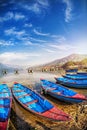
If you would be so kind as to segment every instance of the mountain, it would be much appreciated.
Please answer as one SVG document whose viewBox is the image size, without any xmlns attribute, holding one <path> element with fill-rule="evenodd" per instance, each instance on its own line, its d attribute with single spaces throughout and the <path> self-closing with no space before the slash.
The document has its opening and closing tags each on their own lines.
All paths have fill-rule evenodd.
<svg viewBox="0 0 87 130">
<path fill-rule="evenodd" d="M 60 66 L 64 64 L 69 61 L 80 61 L 86 58 L 87 58 L 87 54 L 72 54 L 68 56 L 60 59 L 55 60 L 49 63 L 45 64 L 41 66 L 38 67 L 52 66 Z"/>
<path fill-rule="evenodd" d="M 14 72 L 12 71 L 19 69 L 17 70 L 21 70 L 23 69 L 19 66 L 15 65 L 14 66 L 12 65 L 4 64 L 0 63 L 0 73 L 4 72 L 2 71 L 12 72 Z"/>
<path fill-rule="evenodd" d="M 4 64 L 0 63 L 0 72 L 4 71 L 2 70 L 6 70 L 10 72 L 14 69 L 14 68 Z"/>
<path fill-rule="evenodd" d="M 4 64 L 0 63 L 0 70 L 7 68 Z"/>
</svg>

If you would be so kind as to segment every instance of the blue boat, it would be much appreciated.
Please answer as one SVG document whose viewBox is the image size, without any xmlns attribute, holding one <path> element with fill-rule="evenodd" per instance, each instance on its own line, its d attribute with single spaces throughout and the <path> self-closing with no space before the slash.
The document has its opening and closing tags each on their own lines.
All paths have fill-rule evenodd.
<svg viewBox="0 0 87 130">
<path fill-rule="evenodd" d="M 64 112 L 53 105 L 47 100 L 39 94 L 27 87 L 23 85 L 18 83 L 14 83 L 14 84 L 12 88 L 12 92 L 14 97 L 18 102 L 19 103 L 20 103 L 22 107 L 23 107 L 27 110 L 33 113 L 46 118 L 49 119 L 56 121 L 66 121 L 70 120 L 70 118 L 68 114 L 64 113 Z"/>
<path fill-rule="evenodd" d="M 82 75 L 86 75 L 87 77 L 87 72 L 79 72 L 76 74 Z"/>
<path fill-rule="evenodd" d="M 70 69 L 66 70 L 66 73 L 77 73 L 78 71 L 78 69 Z"/>
<path fill-rule="evenodd" d="M 11 108 L 12 101 L 12 97 L 10 89 L 6 84 L 0 84 L 0 130 L 7 130 L 9 120 Z"/>
<path fill-rule="evenodd" d="M 87 79 L 71 79 L 64 77 L 58 77 L 60 78 L 55 78 L 57 82 L 58 83 L 68 87 L 75 88 L 87 88 Z"/>
<path fill-rule="evenodd" d="M 78 94 L 78 93 L 63 86 L 59 84 L 56 84 L 47 80 L 41 79 L 42 85 L 41 86 L 42 92 L 56 98 L 63 101 L 71 103 L 79 103 L 84 101 L 87 100 L 87 99 L 84 95 L 80 94 Z"/>
<path fill-rule="evenodd" d="M 87 81 L 87 75 L 74 74 L 65 74 L 67 75 L 63 75 L 63 77 L 73 79 L 83 79 L 81 80 L 86 79 Z"/>
</svg>

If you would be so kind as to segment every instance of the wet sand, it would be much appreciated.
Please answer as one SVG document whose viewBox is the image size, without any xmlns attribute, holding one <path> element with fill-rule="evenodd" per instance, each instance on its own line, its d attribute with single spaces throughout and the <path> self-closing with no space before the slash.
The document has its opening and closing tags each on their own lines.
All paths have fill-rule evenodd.
<svg viewBox="0 0 87 130">
<path fill-rule="evenodd" d="M 87 107 L 83 108 L 83 105 L 87 106 L 87 102 L 82 103 L 78 104 L 70 104 L 59 101 L 58 100 L 51 97 L 47 95 L 45 95 L 46 98 L 55 105 L 62 110 L 70 115 L 72 119 L 70 121 L 66 122 L 57 122 L 49 120 L 33 114 L 24 109 L 24 108 L 13 99 L 12 107 L 11 111 L 11 115 L 10 119 L 9 128 L 8 130 L 67 130 L 86 130 L 87 128 Z M 35 90 L 40 93 L 40 78 L 45 78 L 47 79 L 55 82 L 54 77 L 56 76 L 60 76 L 60 74 L 54 74 L 42 73 L 38 73 L 28 74 L 25 72 L 26 73 L 21 73 L 17 75 L 13 74 L 9 74 L 0 79 L 0 82 L 5 82 L 10 86 L 8 87 L 12 87 L 13 82 L 15 81 L 23 84 Z M 73 89 L 76 91 L 83 94 L 87 95 L 87 89 Z"/>
</svg>

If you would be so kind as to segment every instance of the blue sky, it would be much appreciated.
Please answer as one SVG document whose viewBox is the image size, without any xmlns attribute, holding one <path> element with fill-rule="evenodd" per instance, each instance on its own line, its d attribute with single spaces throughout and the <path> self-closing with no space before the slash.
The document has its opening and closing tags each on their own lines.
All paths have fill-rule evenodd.
<svg viewBox="0 0 87 130">
<path fill-rule="evenodd" d="M 73 53 L 87 54 L 87 0 L 34 0 L 0 0 L 0 62 L 7 64 L 27 66 L 28 64 L 29 66 L 36 65 L 46 63 L 63 57 L 69 55 Z"/>
</svg>

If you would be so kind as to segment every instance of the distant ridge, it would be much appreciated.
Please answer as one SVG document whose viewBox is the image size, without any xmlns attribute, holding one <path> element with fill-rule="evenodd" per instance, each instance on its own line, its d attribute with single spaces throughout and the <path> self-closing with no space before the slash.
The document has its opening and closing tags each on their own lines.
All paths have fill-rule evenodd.
<svg viewBox="0 0 87 130">
<path fill-rule="evenodd" d="M 0 63 L 0 74 L 3 70 L 7 70 L 11 72 L 13 69 L 14 71 L 14 68 L 10 66 Z"/>
<path fill-rule="evenodd" d="M 60 66 L 64 64 L 69 61 L 80 61 L 86 58 L 87 58 L 87 54 L 72 54 L 70 55 L 60 59 L 55 60 L 51 62 L 40 65 L 36 66 L 31 66 L 31 68 L 36 68 L 48 66 L 58 66 L 56 65 Z M 0 63 L 0 71 L 3 69 L 11 70 L 18 69 L 23 69 L 23 68 L 17 65 L 12 65 L 4 64 Z M 29 68 L 27 65 L 26 68 Z"/>
<path fill-rule="evenodd" d="M 6 70 L 8 72 L 13 72 L 13 71 L 18 69 L 19 70 L 23 69 L 19 66 L 15 65 L 11 65 L 0 63 L 0 73 L 1 73 Z"/>
<path fill-rule="evenodd" d="M 46 64 L 42 65 L 43 66 L 51 66 L 62 65 L 67 62 L 70 61 L 80 61 L 86 58 L 87 58 L 87 54 L 72 54 L 70 55 L 60 59 L 55 60 Z"/>
</svg>

